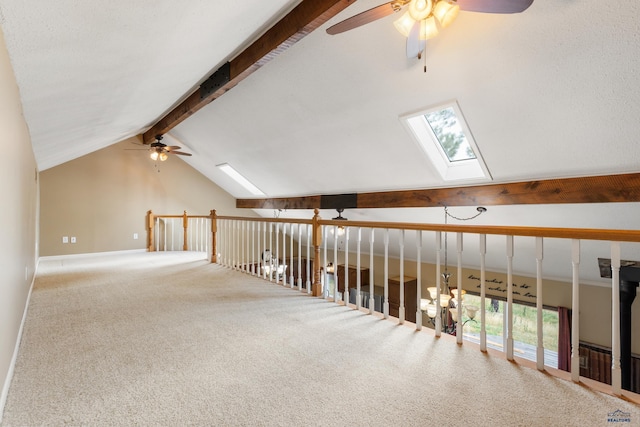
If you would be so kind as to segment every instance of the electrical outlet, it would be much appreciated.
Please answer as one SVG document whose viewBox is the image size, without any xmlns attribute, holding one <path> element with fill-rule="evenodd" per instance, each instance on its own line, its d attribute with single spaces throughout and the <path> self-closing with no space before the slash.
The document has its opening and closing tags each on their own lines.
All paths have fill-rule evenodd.
<svg viewBox="0 0 640 427">
<path fill-rule="evenodd" d="M 69 237 L 67 236 L 63 236 L 62 239 L 62 243 L 65 244 L 69 243 Z"/>
<path fill-rule="evenodd" d="M 138 233 L 134 233 L 133 235 L 133 239 L 136 240 L 139 238 Z"/>
<path fill-rule="evenodd" d="M 77 242 L 76 239 L 75 235 L 74 237 L 73 235 L 71 238 L 71 243 L 74 244 Z"/>
</svg>

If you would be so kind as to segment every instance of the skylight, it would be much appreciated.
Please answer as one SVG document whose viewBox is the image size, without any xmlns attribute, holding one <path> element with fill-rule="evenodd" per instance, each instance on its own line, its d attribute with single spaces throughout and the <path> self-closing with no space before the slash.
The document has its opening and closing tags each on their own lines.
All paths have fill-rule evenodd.
<svg viewBox="0 0 640 427">
<path fill-rule="evenodd" d="M 265 194 L 246 178 L 237 171 L 231 166 L 227 163 L 216 165 L 219 169 L 228 175 L 239 184 L 253 195 L 258 196 L 265 196 Z"/>
<path fill-rule="evenodd" d="M 470 131 L 458 105 L 455 101 L 400 117 L 403 123 L 418 142 L 444 180 L 461 180 L 492 179 L 483 161 Z"/>
</svg>

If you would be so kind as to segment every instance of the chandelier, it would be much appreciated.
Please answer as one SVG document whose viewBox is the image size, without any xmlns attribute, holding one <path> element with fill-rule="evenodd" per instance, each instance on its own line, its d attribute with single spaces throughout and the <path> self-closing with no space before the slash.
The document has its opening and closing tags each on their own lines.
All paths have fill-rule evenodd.
<svg viewBox="0 0 640 427">
<path fill-rule="evenodd" d="M 456 324 L 461 321 L 464 313 L 469 318 L 463 322 L 463 326 L 470 321 L 475 321 L 475 317 L 480 307 L 469 305 L 464 305 L 462 313 L 458 313 L 459 303 L 463 301 L 466 291 L 462 290 L 458 296 L 458 289 L 450 287 L 449 280 L 451 275 L 448 270 L 448 239 L 446 231 L 444 237 L 444 271 L 441 275 L 443 288 L 438 289 L 439 285 L 427 288 L 429 293 L 430 299 L 422 298 L 420 304 L 420 310 L 427 315 L 436 328 L 441 326 L 444 333 L 455 334 L 457 329 Z M 484 207 L 476 207 L 477 214 L 464 218 L 458 217 L 451 214 L 446 206 L 444 208 L 444 223 L 447 224 L 449 217 L 461 221 L 468 221 L 477 217 L 488 210 Z M 436 320 L 441 318 L 441 322 Z"/>
</svg>

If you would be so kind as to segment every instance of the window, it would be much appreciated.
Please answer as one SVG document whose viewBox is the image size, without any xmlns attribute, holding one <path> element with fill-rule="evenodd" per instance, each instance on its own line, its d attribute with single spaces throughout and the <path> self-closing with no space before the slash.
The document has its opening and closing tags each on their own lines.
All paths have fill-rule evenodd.
<svg viewBox="0 0 640 427">
<path fill-rule="evenodd" d="M 403 123 L 409 132 L 417 141 L 443 179 L 448 181 L 455 180 L 490 180 L 491 177 L 483 161 L 470 131 L 456 101 L 400 117 Z"/>
<path fill-rule="evenodd" d="M 513 324 L 514 352 L 516 356 L 535 361 L 537 344 L 537 311 L 535 307 L 517 303 L 513 303 Z M 504 328 L 507 304 L 503 301 L 486 297 L 486 322 L 487 346 L 504 352 Z M 543 309 L 543 343 L 545 350 L 545 365 L 550 367 L 557 368 L 558 334 L 558 311 Z M 479 342 L 480 326 L 480 313 L 478 313 L 473 321 L 466 321 L 464 338 L 474 342 Z M 467 293 L 464 297 L 463 304 L 480 306 L 481 297 Z"/>
</svg>

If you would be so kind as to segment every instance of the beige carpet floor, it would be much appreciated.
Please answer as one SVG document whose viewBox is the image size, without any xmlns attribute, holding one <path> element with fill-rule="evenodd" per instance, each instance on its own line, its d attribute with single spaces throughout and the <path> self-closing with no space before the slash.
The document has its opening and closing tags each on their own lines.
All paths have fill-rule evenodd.
<svg viewBox="0 0 640 427">
<path fill-rule="evenodd" d="M 433 333 L 403 326 L 207 262 L 195 253 L 134 253 L 41 261 L 2 423 L 6 426 L 464 426 L 583 426 L 640 425 L 640 408 L 634 404 L 478 351 L 474 345 L 457 346 L 450 337 L 434 338 Z M 631 422 L 610 422 L 610 413 L 619 421 L 627 416 Z"/>
</svg>

